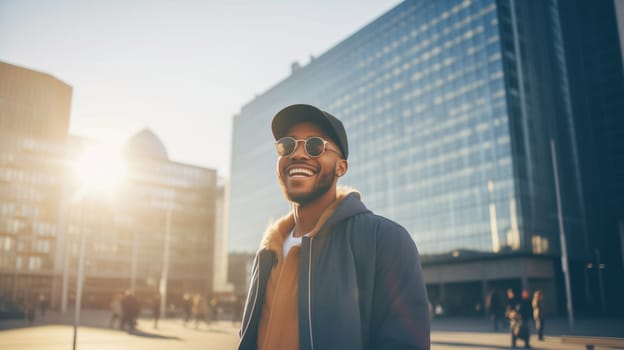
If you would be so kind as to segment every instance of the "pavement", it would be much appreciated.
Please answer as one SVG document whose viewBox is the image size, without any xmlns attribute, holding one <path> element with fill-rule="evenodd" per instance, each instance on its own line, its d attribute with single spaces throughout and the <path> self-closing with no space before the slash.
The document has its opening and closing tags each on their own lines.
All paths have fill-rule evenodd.
<svg viewBox="0 0 624 350">
<path fill-rule="evenodd" d="M 109 327 L 110 312 L 98 310 L 83 310 L 77 334 L 77 348 L 93 350 L 159 349 L 236 349 L 238 342 L 238 324 L 223 320 L 215 322 L 195 324 L 190 321 L 186 326 L 181 319 L 161 319 L 158 324 L 158 328 L 154 328 L 153 321 L 147 317 L 141 318 L 138 323 L 137 332 L 130 333 Z M 32 324 L 23 319 L 13 320 L 0 320 L 0 349 L 27 350 L 72 349 L 73 336 L 73 312 L 62 313 L 51 311 L 44 317 L 38 316 Z M 493 331 L 491 323 L 483 318 L 449 318 L 436 318 L 432 322 L 432 350 L 467 349 L 509 349 L 510 339 L 508 332 L 503 330 Z M 533 349 L 555 350 L 584 349 L 581 345 L 561 344 L 561 335 L 606 336 L 624 338 L 624 318 L 577 318 L 573 329 L 569 328 L 568 320 L 564 318 L 554 318 L 546 321 L 545 341 L 538 341 L 533 330 L 531 344 Z M 518 347 L 524 346 L 523 341 L 518 341 Z"/>
<path fill-rule="evenodd" d="M 193 321 L 185 325 L 181 319 L 161 319 L 158 323 L 158 328 L 154 328 L 153 320 L 146 317 L 138 320 L 136 331 L 131 333 L 119 330 L 116 323 L 114 329 L 110 327 L 110 311 L 86 310 L 81 312 L 80 325 L 77 329 L 76 343 L 76 349 L 101 350 L 119 350 L 134 349 L 147 350 L 182 349 L 186 350 L 227 349 L 236 349 L 238 342 L 238 326 L 228 321 L 222 321 L 207 323 L 202 322 L 196 325 Z M 12 320 L 0 320 L 0 350 L 38 350 L 73 349 L 73 321 L 74 313 L 71 311 L 64 314 L 57 312 L 48 312 L 44 318 L 38 315 L 34 322 L 30 323 L 24 319 Z"/>
</svg>

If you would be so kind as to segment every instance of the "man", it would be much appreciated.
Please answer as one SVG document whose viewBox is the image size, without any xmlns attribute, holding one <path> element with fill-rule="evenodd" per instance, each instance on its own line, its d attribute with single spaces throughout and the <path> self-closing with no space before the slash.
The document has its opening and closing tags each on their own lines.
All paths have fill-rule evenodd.
<svg viewBox="0 0 624 350">
<path fill-rule="evenodd" d="M 530 295 L 527 290 L 523 290 L 521 294 L 521 299 L 518 300 L 513 293 L 508 293 L 509 304 L 515 303 L 508 313 L 508 317 L 510 321 L 510 327 L 511 343 L 512 349 L 516 347 L 517 338 L 523 340 L 525 344 L 525 348 L 530 348 L 530 334 L 529 321 L 532 316 L 532 309 Z"/>
<path fill-rule="evenodd" d="M 497 331 L 499 327 L 499 324 L 504 324 L 503 320 L 504 310 L 503 305 L 498 294 L 496 290 L 493 289 L 487 294 L 485 304 L 486 312 L 489 314 L 490 318 L 493 322 L 493 327 L 494 331 Z"/>
<path fill-rule="evenodd" d="M 509 315 L 511 311 L 516 309 L 516 305 L 518 304 L 514 291 L 510 288 L 506 290 L 507 298 L 505 304 L 505 317 L 509 318 Z"/>
<path fill-rule="evenodd" d="M 534 292 L 532 301 L 533 315 L 534 323 L 535 321 L 536 331 L 538 336 L 538 340 L 544 340 L 543 332 L 544 328 L 544 305 L 543 294 L 542 290 L 538 290 Z"/>
<path fill-rule="evenodd" d="M 342 122 L 333 116 L 313 106 L 300 104 L 286 107 L 276 114 L 272 122 L 272 130 L 278 155 L 277 176 L 285 197 L 292 205 L 292 211 L 269 228 L 254 261 L 250 288 L 241 326 L 239 349 L 279 350 L 300 349 L 430 349 L 430 338 L 428 302 L 417 249 L 408 232 L 396 223 L 374 214 L 366 208 L 355 191 L 337 187 L 337 182 L 348 170 L 348 141 Z"/>
</svg>

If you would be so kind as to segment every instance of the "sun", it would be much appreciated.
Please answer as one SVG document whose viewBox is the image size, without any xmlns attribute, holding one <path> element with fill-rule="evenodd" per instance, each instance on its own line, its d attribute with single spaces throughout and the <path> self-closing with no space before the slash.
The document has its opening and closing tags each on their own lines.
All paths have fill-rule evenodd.
<svg viewBox="0 0 624 350">
<path fill-rule="evenodd" d="M 100 192 L 109 193 L 122 181 L 126 173 L 126 169 L 121 152 L 120 148 L 113 145 L 102 143 L 97 143 L 87 147 L 81 155 L 76 160 L 74 164 L 75 175 L 82 192 Z"/>
</svg>

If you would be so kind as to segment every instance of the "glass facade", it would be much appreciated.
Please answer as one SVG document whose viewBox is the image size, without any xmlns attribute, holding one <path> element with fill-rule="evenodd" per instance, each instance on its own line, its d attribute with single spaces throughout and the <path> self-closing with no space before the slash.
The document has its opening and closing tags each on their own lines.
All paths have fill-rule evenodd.
<svg viewBox="0 0 624 350">
<path fill-rule="evenodd" d="M 340 181 L 361 191 L 364 201 L 371 209 L 400 223 L 412 234 L 425 258 L 455 257 L 459 254 L 528 251 L 547 255 L 552 249 L 553 230 L 543 230 L 540 241 L 533 242 L 523 220 L 522 203 L 525 189 L 517 183 L 526 180 L 517 169 L 512 141 L 514 135 L 512 117 L 515 90 L 510 88 L 509 67 L 505 66 L 504 40 L 501 36 L 500 13 L 497 1 L 406 1 L 311 62 L 244 107 L 234 120 L 229 236 L 231 250 L 255 251 L 268 218 L 275 218 L 288 210 L 276 182 L 270 122 L 275 112 L 290 103 L 311 103 L 328 111 L 344 121 L 352 148 L 349 173 Z"/>
<path fill-rule="evenodd" d="M 584 296 L 591 300 L 600 300 L 591 307 L 602 310 L 614 309 L 624 313 L 624 300 L 620 297 L 624 292 L 624 192 L 624 87 L 624 73 L 621 49 L 623 32 L 618 36 L 618 21 L 616 8 L 620 7 L 620 17 L 623 3 L 619 1 L 592 2 L 580 0 L 557 1 L 553 7 L 559 15 L 558 25 L 562 32 L 561 47 L 558 57 L 569 74 L 569 87 L 566 91 L 566 117 L 572 120 L 578 163 L 582 170 L 579 179 L 584 206 L 583 212 L 587 222 L 587 231 L 579 250 L 585 258 L 584 263 L 571 267 L 587 275 L 588 285 Z"/>
</svg>

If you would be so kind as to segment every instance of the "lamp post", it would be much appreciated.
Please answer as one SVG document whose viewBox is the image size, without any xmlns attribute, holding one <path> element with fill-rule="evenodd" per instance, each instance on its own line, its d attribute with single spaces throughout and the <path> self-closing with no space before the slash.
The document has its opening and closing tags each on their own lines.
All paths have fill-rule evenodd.
<svg viewBox="0 0 624 350">
<path fill-rule="evenodd" d="M 167 294 L 167 290 L 169 269 L 170 253 L 171 231 L 172 218 L 173 204 L 169 204 L 166 209 L 165 218 L 165 230 L 164 245 L 163 262 L 163 266 L 159 285 L 160 303 L 160 310 L 162 314 L 166 316 Z"/>
<path fill-rule="evenodd" d="M 85 203 L 81 203 L 80 208 L 80 242 L 78 266 L 76 281 L 75 311 L 74 315 L 73 334 L 73 345 L 72 349 L 76 349 L 77 334 L 78 326 L 80 319 L 80 314 L 84 274 L 84 261 L 86 242 L 85 208 L 84 207 Z"/>
<path fill-rule="evenodd" d="M 132 235 L 133 242 L 132 243 L 132 250 L 131 271 L 131 275 L 130 282 L 131 280 L 130 290 L 134 293 L 135 293 L 136 287 L 137 271 L 138 265 L 138 238 L 137 233 L 135 230 Z"/>
<path fill-rule="evenodd" d="M 76 201 L 80 208 L 79 217 L 80 249 L 79 247 L 78 268 L 76 282 L 75 312 L 74 317 L 72 349 L 75 350 L 77 345 L 77 336 L 80 319 L 80 312 L 82 299 L 84 274 L 84 265 L 86 245 L 87 211 L 89 202 L 97 194 L 111 194 L 114 188 L 124 175 L 124 167 L 121 161 L 120 155 L 115 148 L 103 145 L 95 145 L 88 148 L 74 164 L 80 187 L 76 196 Z"/>
</svg>

